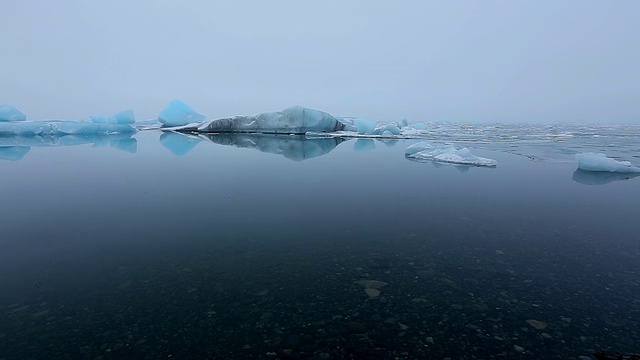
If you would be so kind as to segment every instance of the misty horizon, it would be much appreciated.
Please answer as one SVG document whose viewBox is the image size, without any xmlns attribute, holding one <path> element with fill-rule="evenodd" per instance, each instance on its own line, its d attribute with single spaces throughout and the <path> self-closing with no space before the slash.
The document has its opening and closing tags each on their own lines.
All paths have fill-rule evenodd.
<svg viewBox="0 0 640 360">
<path fill-rule="evenodd" d="M 388 122 L 406 117 L 413 122 L 434 121 L 524 123 L 634 123 L 640 119 L 640 69 L 640 51 L 633 47 L 640 42 L 640 27 L 634 17 L 640 10 L 640 2 L 569 1 L 556 4 L 495 1 L 478 4 L 465 2 L 392 4 L 356 2 L 300 3 L 289 1 L 261 4 L 191 2 L 184 4 L 151 1 L 98 3 L 25 1 L 2 4 L 7 16 L 0 25 L 5 52 L 0 80 L 0 104 L 13 104 L 31 119 L 83 119 L 95 114 L 108 114 L 132 107 L 138 120 L 151 119 L 170 101 L 179 97 L 209 119 L 278 110 L 297 104 L 341 116 L 360 116 Z"/>
</svg>

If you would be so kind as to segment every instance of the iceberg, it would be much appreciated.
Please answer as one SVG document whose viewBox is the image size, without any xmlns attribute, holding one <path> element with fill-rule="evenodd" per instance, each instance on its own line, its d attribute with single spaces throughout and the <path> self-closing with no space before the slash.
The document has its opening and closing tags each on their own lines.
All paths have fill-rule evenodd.
<svg viewBox="0 0 640 360">
<path fill-rule="evenodd" d="M 344 141 L 342 138 L 323 138 L 309 139 L 302 135 L 265 134 L 261 133 L 246 134 L 228 133 L 207 133 L 200 136 L 209 140 L 214 143 L 222 145 L 254 149 L 262 152 L 281 155 L 288 159 L 296 161 L 301 161 L 325 155 L 332 151 L 339 144 Z"/>
<path fill-rule="evenodd" d="M 354 120 L 354 124 L 357 129 L 358 133 L 362 135 L 369 134 L 373 134 L 376 127 L 376 121 L 374 120 L 362 118 L 358 118 Z"/>
<path fill-rule="evenodd" d="M 495 160 L 476 156 L 467 148 L 456 149 L 453 145 L 447 145 L 440 147 L 433 147 L 429 144 L 425 142 L 419 142 L 408 147 L 405 151 L 405 157 L 410 160 L 423 161 L 431 161 L 445 163 L 483 167 L 497 167 L 497 161 Z"/>
<path fill-rule="evenodd" d="M 206 117 L 198 113 L 188 105 L 180 100 L 177 99 L 170 102 L 168 106 L 159 113 L 158 120 L 165 126 L 170 127 L 183 126 L 188 124 L 197 123 L 204 121 Z"/>
<path fill-rule="evenodd" d="M 401 135 L 401 131 L 397 124 L 392 122 L 388 123 L 376 128 L 373 132 L 373 134 L 380 135 Z"/>
<path fill-rule="evenodd" d="M 10 105 L 0 105 L 0 121 L 25 121 L 27 116 L 16 108 Z"/>
<path fill-rule="evenodd" d="M 632 165 L 629 161 L 618 161 L 608 157 L 604 154 L 600 153 L 580 153 L 575 155 L 575 157 L 578 162 L 578 169 L 586 171 L 599 172 L 633 173 L 640 173 L 640 168 Z"/>
<path fill-rule="evenodd" d="M 252 116 L 237 116 L 212 120 L 206 122 L 198 126 L 194 131 L 209 133 L 252 133 L 289 134 L 303 134 L 307 132 L 331 132 L 344 130 L 347 128 L 347 124 L 341 122 L 335 117 L 325 112 L 320 111 L 299 106 L 293 106 L 281 111 L 273 112 L 267 112 Z M 187 127 L 188 128 L 178 130 L 194 130 Z"/>
</svg>

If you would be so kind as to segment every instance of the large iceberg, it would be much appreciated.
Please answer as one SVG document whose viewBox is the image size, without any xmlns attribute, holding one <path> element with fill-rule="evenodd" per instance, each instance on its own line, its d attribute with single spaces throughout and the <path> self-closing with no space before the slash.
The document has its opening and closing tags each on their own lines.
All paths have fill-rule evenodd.
<svg viewBox="0 0 640 360">
<path fill-rule="evenodd" d="M 344 130 L 348 128 L 347 124 L 340 121 L 335 117 L 325 112 L 320 111 L 299 106 L 293 106 L 281 111 L 273 112 L 267 112 L 252 116 L 236 116 L 228 118 L 224 118 L 208 121 L 199 125 L 196 129 L 185 128 L 184 130 L 194 130 L 198 132 L 215 133 L 242 132 L 256 133 L 254 132 L 277 134 L 303 134 L 307 132 L 331 132 Z"/>
<path fill-rule="evenodd" d="M 158 116 L 158 120 L 165 126 L 170 127 L 183 126 L 188 124 L 199 123 L 205 120 L 205 116 L 198 113 L 188 105 L 180 100 L 173 100 L 166 108 L 162 110 Z"/>
<path fill-rule="evenodd" d="M 432 161 L 436 162 L 485 167 L 494 167 L 498 165 L 496 160 L 476 156 L 467 148 L 456 149 L 453 145 L 447 145 L 439 147 L 434 147 L 425 142 L 419 142 L 408 147 L 405 151 L 405 157 L 411 160 L 424 161 Z"/>
<path fill-rule="evenodd" d="M 10 105 L 0 105 L 0 121 L 25 121 L 26 119 L 26 115 L 16 108 Z"/>
<path fill-rule="evenodd" d="M 575 155 L 575 157 L 578 162 L 578 168 L 585 171 L 600 172 L 634 173 L 640 173 L 640 168 L 632 165 L 629 161 L 618 161 L 608 157 L 604 154 L 600 153 L 580 153 Z"/>
</svg>

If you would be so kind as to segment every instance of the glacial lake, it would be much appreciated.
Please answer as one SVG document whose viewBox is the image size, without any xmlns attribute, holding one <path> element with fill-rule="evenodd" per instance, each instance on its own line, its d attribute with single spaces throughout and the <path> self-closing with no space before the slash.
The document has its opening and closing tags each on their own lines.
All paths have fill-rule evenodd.
<svg viewBox="0 0 640 360">
<path fill-rule="evenodd" d="M 426 140 L 466 145 L 477 155 L 498 160 L 497 168 L 464 167 L 406 160 L 403 150 L 419 140 L 311 139 L 298 136 L 221 136 L 198 137 L 144 130 L 131 137 L 47 139 L 0 138 L 0 359 L 514 359 L 589 359 L 598 350 L 640 354 L 640 178 L 577 172 L 573 153 L 599 150 L 639 164 L 640 144 L 638 128 L 556 131 L 528 139 L 526 129 L 458 127 L 456 132 Z"/>
</svg>

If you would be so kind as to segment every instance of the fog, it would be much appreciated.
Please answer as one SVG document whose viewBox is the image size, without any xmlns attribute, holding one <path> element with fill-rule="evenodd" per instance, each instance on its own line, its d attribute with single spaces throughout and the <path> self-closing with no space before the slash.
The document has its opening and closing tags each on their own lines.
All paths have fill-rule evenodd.
<svg viewBox="0 0 640 360">
<path fill-rule="evenodd" d="M 172 99 L 180 98 L 210 118 L 275 110 L 296 104 L 324 110 L 336 115 L 366 116 L 379 120 L 395 120 L 405 116 L 414 121 L 583 122 L 640 123 L 640 1 L 409 1 L 403 2 L 381 1 L 80 1 L 0 0 L 3 15 L 0 24 L 0 102 L 15 105 L 31 119 L 80 119 L 92 114 L 109 114 L 125 108 L 134 108 L 139 119 L 152 118 Z"/>
</svg>

